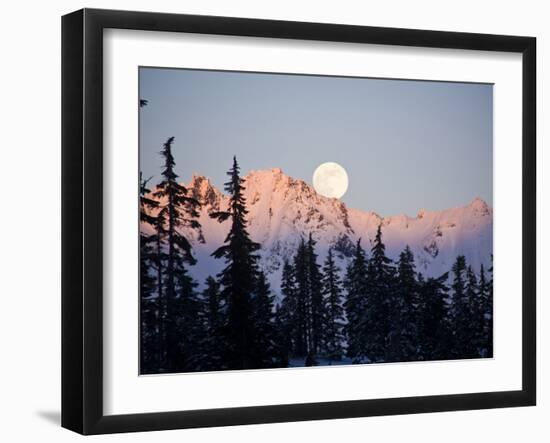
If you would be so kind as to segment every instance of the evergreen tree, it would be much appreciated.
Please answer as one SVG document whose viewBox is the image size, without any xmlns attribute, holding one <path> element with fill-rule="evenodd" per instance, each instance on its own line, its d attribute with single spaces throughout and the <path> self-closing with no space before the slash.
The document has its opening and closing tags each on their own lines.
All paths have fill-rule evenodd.
<svg viewBox="0 0 550 443">
<path fill-rule="evenodd" d="M 257 257 L 256 252 L 261 246 L 251 240 L 246 228 L 247 224 L 246 217 L 247 213 L 243 182 L 239 175 L 239 166 L 234 156 L 232 168 L 227 173 L 230 178 L 224 187 L 229 196 L 229 210 L 212 213 L 211 217 L 217 219 L 220 223 L 231 218 L 231 227 L 223 245 L 214 251 L 211 255 L 217 258 L 224 258 L 226 266 L 219 275 L 222 291 L 222 296 L 227 306 L 227 321 L 224 329 L 226 348 L 224 362 L 228 369 L 244 369 L 252 367 L 254 363 L 253 347 L 254 331 L 252 320 L 252 299 L 258 277 Z"/>
<path fill-rule="evenodd" d="M 330 361 L 338 361 L 342 359 L 343 353 L 344 331 L 344 311 L 342 305 L 342 284 L 339 275 L 340 271 L 334 261 L 332 248 L 329 248 L 323 269 L 323 290 L 326 318 L 325 340 L 324 353 Z"/>
<path fill-rule="evenodd" d="M 419 292 L 420 292 L 417 320 L 418 342 L 418 358 L 422 360 L 441 360 L 449 358 L 453 344 L 449 321 L 448 320 L 448 310 L 447 301 L 449 288 L 445 285 L 448 279 L 448 273 L 446 273 L 437 278 L 429 278 L 425 281 L 421 273 L 418 277 Z"/>
<path fill-rule="evenodd" d="M 155 276 L 151 273 L 155 265 L 155 258 L 153 245 L 154 241 L 154 235 L 146 232 L 149 228 L 151 231 L 155 223 L 155 217 L 150 213 L 158 207 L 158 202 L 148 197 L 150 191 L 147 187 L 148 180 L 143 180 L 140 172 L 140 188 L 139 192 L 140 212 L 140 302 L 140 335 L 141 339 L 140 360 L 140 369 L 141 373 L 150 373 L 155 370 L 155 366 L 158 361 L 157 334 L 158 336 L 158 317 L 159 315 L 157 294 L 155 293 L 156 283 Z"/>
<path fill-rule="evenodd" d="M 178 261 L 175 269 L 176 275 L 176 295 L 172 304 L 171 319 L 174 323 L 173 331 L 175 336 L 172 342 L 176 346 L 173 355 L 172 367 L 174 371 L 180 372 L 195 371 L 201 370 L 202 362 L 202 344 L 205 332 L 200 316 L 202 305 L 199 295 L 196 291 L 197 284 L 191 277 L 181 261 Z"/>
<path fill-rule="evenodd" d="M 166 333 L 167 306 L 166 293 L 164 289 L 165 266 L 166 266 L 167 255 L 165 251 L 166 233 L 165 227 L 166 221 L 164 212 L 158 211 L 155 217 L 154 225 L 155 233 L 152 237 L 155 273 L 157 300 L 157 337 L 156 341 L 157 355 L 156 370 L 163 373 L 166 366 L 166 356 L 167 352 Z"/>
<path fill-rule="evenodd" d="M 273 303 L 274 297 L 271 293 L 270 286 L 264 274 L 261 270 L 258 275 L 256 290 L 252 301 L 253 309 L 252 320 L 254 324 L 254 355 L 255 359 L 254 366 L 258 368 L 268 368 L 276 366 L 278 356 L 276 346 L 276 340 L 274 320 L 274 307 Z"/>
<path fill-rule="evenodd" d="M 491 254 L 491 266 L 488 271 L 490 277 L 487 282 L 487 291 L 486 295 L 484 299 L 484 311 L 485 315 L 484 319 L 487 348 L 486 357 L 493 358 L 493 266 L 492 262 L 494 257 Z"/>
<path fill-rule="evenodd" d="M 396 287 L 394 302 L 393 306 L 391 307 L 392 311 L 398 315 L 397 322 L 393 327 L 399 341 L 399 352 L 395 357 L 400 361 L 409 361 L 417 358 L 419 340 L 418 339 L 418 324 L 419 288 L 415 267 L 414 256 L 408 244 L 401 253 L 397 264 Z"/>
<path fill-rule="evenodd" d="M 347 356 L 357 363 L 362 362 L 367 358 L 365 337 L 366 333 L 366 328 L 371 326 L 366 323 L 367 296 L 368 292 L 367 267 L 367 261 L 365 256 L 365 252 L 361 246 L 361 238 L 356 243 L 352 260 L 348 266 L 344 283 L 347 297 L 344 306 L 348 324 L 344 327 L 347 338 Z"/>
<path fill-rule="evenodd" d="M 294 355 L 299 358 L 307 357 L 310 353 L 311 345 L 311 318 L 309 314 L 311 310 L 310 304 L 311 300 L 309 276 L 308 255 L 306 241 L 302 238 L 297 250 L 294 260 L 295 296 L 295 311 L 292 322 L 293 340 L 294 348 L 293 346 Z"/>
<path fill-rule="evenodd" d="M 285 297 L 283 307 L 288 313 L 289 324 L 287 329 L 291 336 L 292 355 L 298 358 L 305 358 L 305 366 L 312 366 L 318 364 L 318 358 L 323 346 L 325 337 L 325 316 L 322 289 L 322 275 L 315 250 L 316 243 L 310 234 L 307 241 L 302 238 L 294 258 L 292 270 L 287 265 L 283 280 L 282 290 Z"/>
<path fill-rule="evenodd" d="M 481 324 L 479 334 L 479 352 L 482 357 L 492 357 L 492 306 L 492 279 L 488 281 L 483 264 L 481 264 L 479 281 L 478 285 L 479 291 L 480 317 Z M 492 275 L 492 266 L 489 271 Z"/>
<path fill-rule="evenodd" d="M 223 364 L 223 354 L 224 350 L 222 333 L 225 316 L 220 290 L 220 284 L 210 275 L 205 282 L 206 287 L 202 294 L 202 308 L 200 313 L 200 317 L 203 325 L 204 337 L 201 346 L 201 357 L 200 368 L 204 371 L 211 371 L 224 369 Z"/>
<path fill-rule="evenodd" d="M 295 341 L 299 338 L 297 315 L 297 292 L 293 266 L 286 260 L 283 265 L 281 284 L 281 288 L 282 300 L 276 311 L 275 318 L 277 334 L 277 345 L 279 356 L 279 367 L 287 367 L 290 362 L 290 356 L 295 353 L 296 345 Z"/>
<path fill-rule="evenodd" d="M 317 262 L 317 255 L 315 251 L 315 247 L 316 243 L 311 234 L 309 234 L 306 251 L 307 255 L 307 267 L 310 299 L 309 304 L 310 309 L 308 315 L 310 318 L 309 324 L 311 329 L 310 334 L 311 339 L 310 346 L 307 358 L 307 365 L 313 365 L 317 364 L 317 358 L 322 348 L 325 335 L 324 327 L 326 323 L 323 295 L 322 282 L 322 276 L 319 265 Z"/>
<path fill-rule="evenodd" d="M 450 316 L 453 336 L 453 342 L 452 351 L 455 357 L 460 357 L 463 353 L 464 346 L 462 342 L 467 336 L 465 329 L 465 323 L 468 319 L 468 311 L 465 296 L 465 292 L 466 282 L 465 284 L 466 261 L 464 256 L 459 255 L 452 267 L 453 281 L 451 286 L 452 292 Z"/>
<path fill-rule="evenodd" d="M 165 354 L 164 368 L 168 371 L 174 371 L 183 370 L 178 362 L 182 362 L 181 349 L 181 340 L 193 331 L 184 330 L 188 325 L 179 320 L 176 314 L 182 310 L 181 305 L 187 303 L 187 298 L 194 298 L 194 283 L 187 281 L 188 277 L 185 272 L 185 264 L 195 264 L 195 260 L 192 254 L 191 244 L 178 228 L 188 227 L 194 229 L 200 229 L 197 209 L 199 202 L 193 198 L 188 196 L 188 190 L 176 180 L 178 176 L 175 172 L 175 162 L 172 152 L 174 137 L 170 137 L 164 144 L 160 154 L 164 160 L 164 168 L 161 174 L 163 178 L 153 195 L 164 202 L 159 205 L 158 217 L 162 220 L 167 250 L 164 284 L 165 299 L 163 320 L 164 326 Z"/>
<path fill-rule="evenodd" d="M 366 331 L 365 338 L 368 359 L 374 362 L 380 362 L 395 361 L 399 348 L 399 335 L 393 328 L 393 322 L 397 320 L 397 314 L 394 310 L 395 302 L 395 285 L 394 280 L 395 270 L 390 259 L 385 255 L 385 246 L 382 240 L 381 224 L 379 224 L 372 248 L 367 271 L 369 284 L 369 300 L 366 311 L 367 318 L 365 323 L 369 325 Z"/>
<path fill-rule="evenodd" d="M 290 363 L 291 349 L 291 337 L 288 331 L 287 314 L 284 312 L 282 303 L 275 306 L 274 320 L 275 334 L 275 349 L 276 361 L 275 366 L 277 367 L 284 368 L 289 367 Z"/>
<path fill-rule="evenodd" d="M 450 314 L 454 341 L 453 339 L 452 353 L 454 358 L 470 358 L 475 356 L 475 350 L 474 337 L 472 323 L 472 297 L 475 291 L 472 276 L 469 272 L 464 255 L 459 255 L 456 260 L 452 268 L 453 276 L 452 291 L 452 301 Z"/>
<path fill-rule="evenodd" d="M 482 356 L 481 355 L 484 339 L 484 317 L 482 301 L 480 294 L 478 280 L 471 266 L 467 266 L 466 275 L 467 282 L 466 289 L 466 297 L 469 307 L 470 316 L 468 325 L 469 329 L 468 332 L 470 337 L 470 341 L 467 347 L 467 355 L 473 358 Z"/>
</svg>

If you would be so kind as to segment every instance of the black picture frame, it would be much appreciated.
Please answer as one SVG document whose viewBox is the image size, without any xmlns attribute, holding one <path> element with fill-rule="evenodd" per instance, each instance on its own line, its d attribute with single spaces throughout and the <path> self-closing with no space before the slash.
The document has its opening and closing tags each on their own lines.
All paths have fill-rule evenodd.
<svg viewBox="0 0 550 443">
<path fill-rule="evenodd" d="M 82 434 L 96 434 L 310 420 L 524 406 L 536 405 L 536 100 L 536 38 L 526 37 L 417 30 L 207 16 L 83 9 L 64 16 L 62 20 L 62 426 Z M 517 391 L 491 392 L 299 404 L 274 405 L 122 415 L 104 415 L 103 408 L 102 276 L 103 260 L 103 180 L 103 97 L 103 30 L 109 28 L 326 41 L 522 53 L 523 78 L 522 117 L 523 198 L 522 317 L 522 389 Z"/>
</svg>

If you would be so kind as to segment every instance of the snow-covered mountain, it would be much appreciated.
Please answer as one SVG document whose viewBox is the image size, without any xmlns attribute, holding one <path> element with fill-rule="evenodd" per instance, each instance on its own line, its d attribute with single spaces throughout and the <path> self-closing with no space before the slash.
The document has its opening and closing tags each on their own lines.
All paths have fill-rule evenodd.
<svg viewBox="0 0 550 443">
<path fill-rule="evenodd" d="M 466 206 L 439 211 L 420 210 L 415 218 L 404 215 L 382 217 L 375 213 L 348 208 L 338 199 L 323 197 L 304 181 L 287 176 L 279 168 L 269 170 L 252 171 L 245 178 L 245 194 L 248 211 L 248 230 L 253 240 L 261 244 L 261 266 L 268 275 L 274 291 L 278 293 L 281 268 L 285 259 L 292 259 L 301 238 L 311 234 L 317 242 L 317 250 L 321 265 L 330 246 L 335 248 L 341 267 L 345 268 L 355 242 L 360 238 L 365 251 L 369 252 L 378 226 L 381 222 L 383 239 L 389 256 L 395 260 L 407 244 L 414 253 L 417 270 L 428 276 L 437 276 L 449 271 L 457 255 L 463 254 L 475 270 L 479 270 L 481 263 L 489 267 L 493 244 L 493 212 L 483 200 L 476 198 Z M 195 175 L 186 186 L 202 204 L 200 212 L 201 232 L 186 233 L 191 238 L 198 264 L 190 269 L 192 274 L 201 284 L 208 275 L 214 275 L 222 269 L 223 262 L 209 256 L 224 241 L 230 222 L 219 223 L 208 216 L 211 212 L 227 208 L 227 197 L 205 177 Z"/>
</svg>

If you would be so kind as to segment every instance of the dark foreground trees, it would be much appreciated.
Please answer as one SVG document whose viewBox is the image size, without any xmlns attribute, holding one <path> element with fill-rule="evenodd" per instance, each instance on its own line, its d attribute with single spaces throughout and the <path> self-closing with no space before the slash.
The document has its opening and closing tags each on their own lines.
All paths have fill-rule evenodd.
<svg viewBox="0 0 550 443">
<path fill-rule="evenodd" d="M 345 310 L 347 318 L 347 324 L 345 329 L 347 340 L 347 355 L 353 362 L 358 363 L 365 361 L 369 356 L 367 337 L 367 325 L 365 317 L 367 314 L 367 306 L 369 303 L 369 286 L 367 278 L 367 261 L 365 252 L 361 245 L 361 238 L 356 243 L 354 254 L 351 262 L 348 266 L 344 285 L 345 285 L 347 296 L 345 303 Z"/>
<path fill-rule="evenodd" d="M 184 368 L 192 371 L 197 365 L 195 352 L 191 351 L 195 346 L 200 334 L 196 313 L 199 307 L 195 291 L 196 283 L 188 276 L 187 266 L 195 263 L 190 242 L 181 232 L 181 228 L 199 229 L 200 225 L 197 219 L 199 202 L 188 195 L 188 190 L 178 182 L 172 148 L 174 137 L 170 137 L 164 144 L 161 153 L 164 162 L 161 174 L 162 179 L 151 196 L 147 195 L 147 190 L 144 182 L 140 188 L 141 222 L 149 226 L 153 232 L 148 236 L 142 233 L 141 261 L 147 263 L 148 269 L 140 271 L 141 285 L 142 321 L 148 324 L 141 329 L 149 332 L 142 332 L 142 345 L 143 353 L 148 355 L 147 359 L 142 359 L 142 371 L 149 372 L 154 365 L 155 372 L 170 372 Z"/>
<path fill-rule="evenodd" d="M 458 256 L 450 272 L 437 277 L 426 278 L 416 271 L 414 256 L 408 245 L 401 253 L 397 262 L 393 262 L 386 254 L 382 236 L 382 228 L 380 225 L 372 242 L 369 258 L 358 240 L 347 268 L 342 292 L 337 268 L 330 248 L 322 271 L 320 287 L 316 287 L 306 265 L 316 256 L 310 242 L 301 241 L 292 264 L 285 263 L 282 276 L 281 292 L 283 299 L 277 314 L 283 348 L 288 361 L 297 364 L 326 364 L 346 358 L 352 363 L 362 363 L 477 358 L 492 355 L 492 282 L 482 266 L 478 276 L 462 256 Z M 324 325 L 320 337 L 321 347 L 314 348 L 313 335 L 315 320 Z M 320 316 L 313 308 L 316 298 L 316 290 L 322 295 L 324 302 Z M 315 271 L 312 278 L 319 278 Z"/>
<path fill-rule="evenodd" d="M 243 182 L 239 175 L 239 164 L 234 160 L 225 189 L 230 196 L 228 209 L 210 215 L 221 222 L 229 221 L 229 231 L 224 243 L 211 254 L 215 257 L 224 260 L 225 266 L 220 275 L 208 277 L 202 294 L 197 293 L 197 284 L 190 276 L 188 267 L 196 263 L 189 238 L 182 233 L 200 230 L 197 209 L 200 203 L 188 194 L 188 190 L 176 181 L 175 160 L 172 152 L 173 136 L 164 144 L 161 152 L 164 162 L 161 181 L 151 194 L 143 182 L 141 193 L 141 317 L 141 373 L 195 371 L 276 367 L 282 365 L 282 353 L 275 319 L 274 296 L 265 275 L 258 269 L 258 244 L 252 241 L 247 231 L 247 213 Z"/>
<path fill-rule="evenodd" d="M 464 256 L 458 256 L 452 267 L 451 277 L 446 273 L 438 277 L 426 278 L 415 270 L 414 256 L 408 245 L 402 252 L 397 263 L 393 263 L 385 254 L 381 231 L 379 226 L 368 261 L 359 243 L 348 267 L 346 280 L 347 354 L 354 362 L 382 362 L 477 358 L 492 355 L 492 278 L 488 278 L 482 266 L 478 277 L 471 267 L 467 264 Z"/>
<path fill-rule="evenodd" d="M 154 371 L 157 366 L 159 359 L 158 335 L 159 319 L 158 298 L 155 293 L 157 283 L 154 275 L 150 270 L 155 267 L 157 259 L 157 254 L 155 254 L 155 235 L 140 230 L 139 240 L 140 254 L 140 337 L 141 343 L 140 366 L 144 372 Z M 152 199 L 147 196 L 150 192 L 147 186 L 148 180 L 143 180 L 140 173 L 140 187 L 139 191 L 140 215 L 140 223 L 150 226 L 154 226 L 156 222 L 156 218 L 149 214 L 154 210 L 158 207 L 158 202 Z"/>
<path fill-rule="evenodd" d="M 305 232 L 294 254 L 283 263 L 280 287 L 273 288 L 259 265 L 260 245 L 252 240 L 247 229 L 247 204 L 244 194 L 245 186 L 236 157 L 229 171 L 225 190 L 229 198 L 228 207 L 210 215 L 228 229 L 225 241 L 211 255 L 223 261 L 223 270 L 217 275 L 208 277 L 201 292 L 189 272 L 195 263 L 190 236 L 201 237 L 197 208 L 200 204 L 177 179 L 172 148 L 174 138 L 169 138 L 161 151 L 164 162 L 161 182 L 150 192 L 142 180 L 140 189 L 141 225 L 140 237 L 141 351 L 141 373 L 204 371 L 354 363 L 364 363 L 492 357 L 492 268 L 475 270 L 466 261 L 464 256 L 457 257 L 449 272 L 441 276 L 427 278 L 417 271 L 413 253 L 407 245 L 395 261 L 388 257 L 383 239 L 383 226 L 379 225 L 367 253 L 359 240 L 353 249 L 344 272 L 340 267 L 344 264 L 332 248 L 320 251 L 313 235 Z"/>
<path fill-rule="evenodd" d="M 247 213 L 243 182 L 239 174 L 240 170 L 237 160 L 234 156 L 232 168 L 227 172 L 229 179 L 224 188 L 229 196 L 229 206 L 227 210 L 214 213 L 210 215 L 221 223 L 229 219 L 230 227 L 224 244 L 213 252 L 213 256 L 224 260 L 226 266 L 218 276 L 222 288 L 221 292 L 226 308 L 226 320 L 222 330 L 225 343 L 223 359 L 226 369 L 241 369 L 263 367 L 270 358 L 260 354 L 260 343 L 270 340 L 264 335 L 270 333 L 266 313 L 257 311 L 271 306 L 269 288 L 258 268 L 258 257 L 256 253 L 261 245 L 252 241 L 247 231 Z M 262 349 L 261 354 L 269 351 Z M 270 318 L 273 312 L 269 312 Z"/>
<path fill-rule="evenodd" d="M 322 292 L 324 299 L 325 320 L 326 324 L 324 333 L 325 337 L 324 344 L 324 352 L 329 362 L 336 361 L 340 361 L 344 355 L 344 345 L 345 337 L 344 333 L 345 321 L 343 305 L 343 292 L 342 283 L 340 277 L 340 270 L 335 262 L 332 248 L 329 248 L 323 268 Z"/>
</svg>

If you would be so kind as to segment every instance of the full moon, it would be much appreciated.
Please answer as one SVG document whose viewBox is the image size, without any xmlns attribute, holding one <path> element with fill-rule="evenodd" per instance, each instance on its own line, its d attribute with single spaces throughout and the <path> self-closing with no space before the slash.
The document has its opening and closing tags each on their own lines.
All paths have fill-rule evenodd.
<svg viewBox="0 0 550 443">
<path fill-rule="evenodd" d="M 313 175 L 313 185 L 317 193 L 330 198 L 341 198 L 347 190 L 348 186 L 348 176 L 345 169 L 340 165 L 334 162 L 326 162 L 317 167 Z"/>
</svg>

